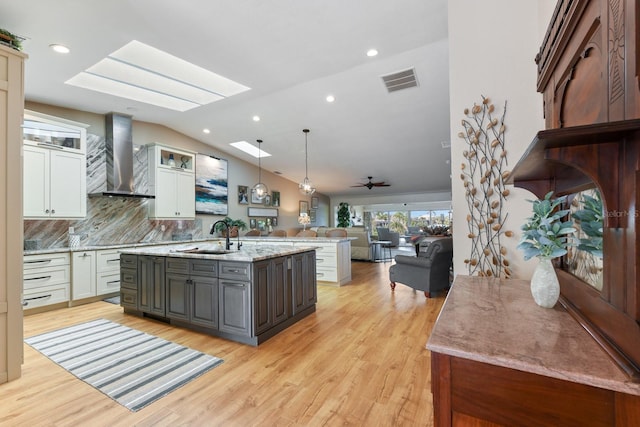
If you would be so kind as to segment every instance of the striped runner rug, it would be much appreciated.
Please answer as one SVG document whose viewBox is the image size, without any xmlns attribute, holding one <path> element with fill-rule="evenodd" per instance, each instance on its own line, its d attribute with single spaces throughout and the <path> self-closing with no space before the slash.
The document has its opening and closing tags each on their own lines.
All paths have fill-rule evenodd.
<svg viewBox="0 0 640 427">
<path fill-rule="evenodd" d="M 199 352 L 177 344 L 104 319 L 103 318 L 24 339 L 26 343 L 74 375 L 97 389 L 130 410 L 135 412 L 222 363 L 222 359 Z"/>
</svg>

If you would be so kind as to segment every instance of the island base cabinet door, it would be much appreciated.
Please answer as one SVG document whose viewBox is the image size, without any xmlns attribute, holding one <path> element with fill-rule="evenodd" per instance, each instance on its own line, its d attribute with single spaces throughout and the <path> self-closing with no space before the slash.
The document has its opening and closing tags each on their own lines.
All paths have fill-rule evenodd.
<svg viewBox="0 0 640 427">
<path fill-rule="evenodd" d="M 139 310 L 146 313 L 165 316 L 165 280 L 164 257 L 144 256 L 138 257 L 138 286 Z"/>
<path fill-rule="evenodd" d="M 272 298 L 273 300 L 272 284 L 270 274 L 270 261 L 262 261 L 254 264 L 253 273 L 253 302 L 255 333 L 259 334 L 273 326 L 273 315 L 272 313 L 273 305 Z"/>
<path fill-rule="evenodd" d="M 192 298 L 191 323 L 210 328 L 218 328 L 218 303 L 219 299 L 218 278 L 207 277 L 191 276 L 191 282 Z"/>
<path fill-rule="evenodd" d="M 220 279 L 219 283 L 220 301 L 220 312 L 219 331 L 248 336 L 251 335 L 251 327 L 250 323 L 251 319 L 250 304 L 250 284 L 247 282 L 240 282 L 227 279 Z"/>
<path fill-rule="evenodd" d="M 317 288 L 315 262 L 315 252 L 306 252 L 308 253 L 297 254 L 292 257 L 292 307 L 294 315 L 313 305 L 317 302 Z"/>
<path fill-rule="evenodd" d="M 273 318 L 273 325 L 276 325 L 286 320 L 290 317 L 291 309 L 290 310 L 291 290 L 289 283 L 288 273 L 290 262 L 288 257 L 284 257 L 273 260 L 272 264 L 273 302 L 272 314 Z"/>
<path fill-rule="evenodd" d="M 167 300 L 166 315 L 169 318 L 183 320 L 189 320 L 189 298 L 190 294 L 189 289 L 189 277 L 185 275 L 166 273 L 166 296 Z"/>
</svg>

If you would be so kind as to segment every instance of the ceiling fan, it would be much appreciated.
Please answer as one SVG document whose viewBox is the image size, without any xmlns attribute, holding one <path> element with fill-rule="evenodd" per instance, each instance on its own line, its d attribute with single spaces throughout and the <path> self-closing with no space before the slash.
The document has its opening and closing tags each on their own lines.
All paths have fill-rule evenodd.
<svg viewBox="0 0 640 427">
<path fill-rule="evenodd" d="M 385 184 L 385 182 L 383 181 L 376 182 L 372 182 L 372 176 L 368 176 L 368 182 L 352 186 L 350 187 L 366 187 L 370 190 L 374 187 L 386 187 L 391 185 L 389 184 Z"/>
</svg>

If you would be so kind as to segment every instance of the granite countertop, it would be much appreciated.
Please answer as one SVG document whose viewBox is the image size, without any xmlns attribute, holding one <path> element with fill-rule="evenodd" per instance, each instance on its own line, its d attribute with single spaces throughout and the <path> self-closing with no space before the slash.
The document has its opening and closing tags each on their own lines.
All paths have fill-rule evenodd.
<svg viewBox="0 0 640 427">
<path fill-rule="evenodd" d="M 315 246 L 296 246 L 256 245 L 244 246 L 239 250 L 232 249 L 228 251 L 223 251 L 225 247 L 217 242 L 215 243 L 210 243 L 166 245 L 161 247 L 150 247 L 128 248 L 119 251 L 126 254 L 179 257 L 181 258 L 204 259 L 210 259 L 228 261 L 252 262 L 314 250 Z M 219 251 L 223 253 L 196 253 L 195 250 L 201 250 L 215 252 Z"/>
<path fill-rule="evenodd" d="M 596 342 L 571 316 L 559 303 L 552 309 L 545 309 L 536 305 L 530 292 L 529 281 L 512 279 L 506 280 L 464 276 L 457 276 L 429 338 L 427 348 L 434 352 L 588 385 L 640 396 L 640 384 L 634 382 L 616 365 Z"/>
<path fill-rule="evenodd" d="M 224 241 L 224 238 L 214 237 L 206 237 L 204 238 L 180 241 L 169 241 L 147 242 L 112 244 L 88 245 L 84 245 L 72 248 L 66 247 L 41 249 L 35 250 L 24 250 L 23 255 L 31 255 L 57 253 L 112 249 L 130 248 L 134 248 L 154 246 L 162 246 L 180 244 L 188 244 L 204 242 L 215 242 Z M 268 242 L 293 242 L 328 243 L 337 243 L 357 239 L 354 237 L 271 237 L 247 236 L 241 236 L 240 241 L 250 240 L 253 241 L 262 241 L 268 244 Z M 236 242 L 238 238 L 231 238 L 231 242 Z"/>
</svg>

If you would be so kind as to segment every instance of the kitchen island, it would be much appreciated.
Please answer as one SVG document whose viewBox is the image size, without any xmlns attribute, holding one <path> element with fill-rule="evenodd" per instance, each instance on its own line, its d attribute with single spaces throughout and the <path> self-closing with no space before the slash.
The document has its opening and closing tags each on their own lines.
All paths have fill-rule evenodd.
<svg viewBox="0 0 640 427">
<path fill-rule="evenodd" d="M 144 248 L 121 249 L 120 264 L 121 303 L 125 313 L 152 318 L 224 338 L 256 346 L 315 311 L 317 295 L 315 248 L 311 246 L 278 246 L 272 245 L 244 246 L 239 250 L 226 250 L 218 243 L 195 243 Z"/>
</svg>

